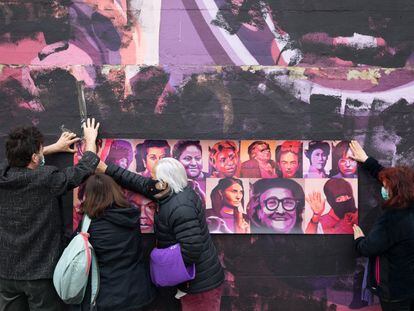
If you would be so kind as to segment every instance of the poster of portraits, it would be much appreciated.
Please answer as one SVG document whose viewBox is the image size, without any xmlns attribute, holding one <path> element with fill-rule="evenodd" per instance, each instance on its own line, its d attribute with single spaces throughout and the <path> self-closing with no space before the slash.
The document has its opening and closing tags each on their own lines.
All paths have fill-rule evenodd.
<svg viewBox="0 0 414 311">
<path fill-rule="evenodd" d="M 131 139 L 104 139 L 98 142 L 98 156 L 107 164 L 114 164 L 146 177 L 150 177 L 154 166 L 161 158 L 172 157 L 183 163 L 188 179 L 188 185 L 197 193 L 204 204 L 206 219 L 211 233 L 234 234 L 262 233 L 271 234 L 352 234 L 352 225 L 358 223 L 358 184 L 357 163 L 351 158 L 348 141 L 253 140 L 153 140 Z M 140 226 L 143 233 L 153 233 L 153 219 L 157 204 L 140 194 L 124 191 L 130 204 L 141 210 Z M 83 199 L 82 185 L 74 193 L 73 227 L 76 228 L 81 218 L 81 203 Z M 76 164 L 83 151 L 80 145 L 74 159 Z"/>
</svg>

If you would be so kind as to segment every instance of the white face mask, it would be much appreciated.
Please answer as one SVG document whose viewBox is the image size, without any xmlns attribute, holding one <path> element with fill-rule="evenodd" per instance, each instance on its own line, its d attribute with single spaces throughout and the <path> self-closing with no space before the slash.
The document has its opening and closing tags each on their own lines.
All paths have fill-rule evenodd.
<svg viewBox="0 0 414 311">
<path fill-rule="evenodd" d="M 45 164 L 45 160 L 44 155 L 37 154 L 37 155 L 39 158 L 39 166 L 44 166 Z"/>
</svg>

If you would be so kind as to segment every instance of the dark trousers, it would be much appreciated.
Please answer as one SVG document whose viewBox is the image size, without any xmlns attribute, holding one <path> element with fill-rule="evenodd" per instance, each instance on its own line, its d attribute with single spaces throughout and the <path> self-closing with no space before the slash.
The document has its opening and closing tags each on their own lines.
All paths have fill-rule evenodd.
<svg viewBox="0 0 414 311">
<path fill-rule="evenodd" d="M 397 301 L 393 300 L 386 300 L 380 299 L 381 307 L 383 311 L 414 311 L 414 300 L 401 300 Z"/>
<path fill-rule="evenodd" d="M 0 311 L 54 311 L 67 310 L 66 306 L 58 296 L 53 285 L 52 279 L 30 280 L 16 280 L 0 279 Z"/>
</svg>

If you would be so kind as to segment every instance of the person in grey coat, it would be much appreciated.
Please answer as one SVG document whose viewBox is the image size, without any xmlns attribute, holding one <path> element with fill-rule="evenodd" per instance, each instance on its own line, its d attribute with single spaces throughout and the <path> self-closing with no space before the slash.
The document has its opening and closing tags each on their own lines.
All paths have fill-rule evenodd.
<svg viewBox="0 0 414 311">
<path fill-rule="evenodd" d="M 78 140 L 73 133 L 63 133 L 56 143 L 48 146 L 43 146 L 43 134 L 35 127 L 20 127 L 15 129 L 8 135 L 6 143 L 6 155 L 8 164 L 0 166 L 0 310 L 40 310 L 44 311 L 55 310 L 62 310 L 65 306 L 58 296 L 53 285 L 52 278 L 54 269 L 64 248 L 64 239 L 61 210 L 59 204 L 59 196 L 81 184 L 89 175 L 93 174 L 99 162 L 96 152 L 95 143 L 99 127 L 99 123 L 95 125 L 95 120 L 88 119 L 83 129 L 84 133 L 86 151 L 77 165 L 61 170 L 53 166 L 44 165 L 44 155 L 59 152 L 75 152 L 69 147 Z"/>
</svg>

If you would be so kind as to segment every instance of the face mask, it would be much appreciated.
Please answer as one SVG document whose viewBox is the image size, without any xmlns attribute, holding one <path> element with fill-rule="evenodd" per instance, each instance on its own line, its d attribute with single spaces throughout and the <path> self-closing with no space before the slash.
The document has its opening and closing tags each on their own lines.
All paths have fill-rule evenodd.
<svg viewBox="0 0 414 311">
<path fill-rule="evenodd" d="M 352 213 L 356 212 L 355 202 L 353 198 L 343 202 L 337 202 L 333 203 L 331 207 L 332 207 L 336 215 L 340 218 L 344 218 L 345 214 L 348 213 Z"/>
<path fill-rule="evenodd" d="M 382 187 L 381 190 L 381 195 L 384 200 L 389 200 L 389 195 L 388 190 L 384 187 Z"/>
<path fill-rule="evenodd" d="M 45 159 L 43 155 L 42 155 L 40 159 L 39 166 L 44 166 L 45 164 Z"/>
</svg>

